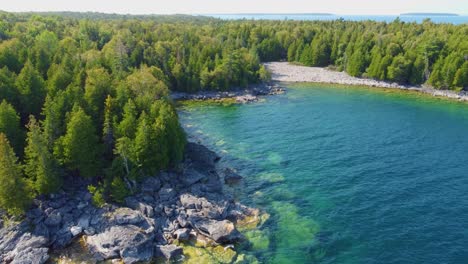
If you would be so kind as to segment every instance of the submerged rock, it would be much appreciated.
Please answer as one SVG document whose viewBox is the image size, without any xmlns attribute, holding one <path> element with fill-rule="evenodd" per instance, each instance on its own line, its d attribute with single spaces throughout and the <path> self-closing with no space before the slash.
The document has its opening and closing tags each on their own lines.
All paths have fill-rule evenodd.
<svg viewBox="0 0 468 264">
<path fill-rule="evenodd" d="M 163 245 L 161 246 L 156 246 L 155 249 L 155 256 L 164 258 L 167 260 L 179 260 L 183 253 L 183 251 L 182 247 L 179 247 L 175 245 Z"/>
<path fill-rule="evenodd" d="M 191 221 L 193 227 L 200 233 L 212 239 L 218 243 L 233 243 L 238 242 L 243 239 L 242 234 L 237 230 L 232 222 L 225 220 L 220 221 L 202 218 L 196 218 Z"/>
<path fill-rule="evenodd" d="M 230 168 L 225 168 L 223 171 L 224 176 L 224 180 L 226 184 L 230 185 L 234 185 L 239 183 L 239 182 L 244 178 L 232 169 Z"/>
</svg>

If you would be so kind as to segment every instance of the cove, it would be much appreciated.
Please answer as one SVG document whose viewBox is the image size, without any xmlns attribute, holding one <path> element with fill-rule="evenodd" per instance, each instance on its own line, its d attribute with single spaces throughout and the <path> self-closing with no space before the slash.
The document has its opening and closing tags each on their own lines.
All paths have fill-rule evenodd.
<svg viewBox="0 0 468 264">
<path fill-rule="evenodd" d="M 243 184 L 233 191 L 241 201 L 267 211 L 272 216 L 261 229 L 245 234 L 253 244 L 247 250 L 264 263 L 465 263 L 468 259 L 468 105 L 410 93 L 356 88 L 325 86 L 318 84 L 289 85 L 287 94 L 267 97 L 259 103 L 240 105 L 227 105 L 200 103 L 185 104 L 178 109 L 182 123 L 190 136 L 205 143 L 223 156 L 222 162 L 236 169 L 244 178 Z"/>
</svg>

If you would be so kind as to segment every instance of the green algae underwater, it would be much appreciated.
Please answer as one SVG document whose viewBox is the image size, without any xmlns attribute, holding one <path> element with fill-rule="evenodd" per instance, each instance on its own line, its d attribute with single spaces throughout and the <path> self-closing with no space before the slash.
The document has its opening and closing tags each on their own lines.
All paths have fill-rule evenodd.
<svg viewBox="0 0 468 264">
<path fill-rule="evenodd" d="M 233 190 L 237 198 L 247 204 L 261 208 L 270 214 L 270 218 L 258 229 L 243 232 L 252 244 L 241 252 L 253 256 L 260 263 L 465 263 L 468 258 L 468 235 L 466 227 L 468 220 L 468 154 L 468 104 L 400 90 L 303 83 L 288 85 L 287 94 L 267 97 L 257 103 L 249 104 L 186 102 L 179 105 L 179 115 L 188 135 L 211 147 L 222 155 L 221 165 L 233 167 L 244 177 L 244 182 Z"/>
</svg>

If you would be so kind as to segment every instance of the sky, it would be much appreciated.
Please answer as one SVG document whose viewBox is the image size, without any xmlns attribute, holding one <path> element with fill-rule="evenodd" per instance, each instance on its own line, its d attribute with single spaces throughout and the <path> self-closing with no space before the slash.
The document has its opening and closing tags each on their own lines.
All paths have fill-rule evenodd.
<svg viewBox="0 0 468 264">
<path fill-rule="evenodd" d="M 212 14 L 245 13 L 318 13 L 351 14 L 374 15 L 397 14 L 408 12 L 444 12 L 462 14 L 468 14 L 468 0 L 319 0 L 285 0 L 281 1 L 273 0 L 70 0 L 0 0 L 0 10 L 10 11 L 89 11 L 110 13 L 131 14 Z"/>
</svg>

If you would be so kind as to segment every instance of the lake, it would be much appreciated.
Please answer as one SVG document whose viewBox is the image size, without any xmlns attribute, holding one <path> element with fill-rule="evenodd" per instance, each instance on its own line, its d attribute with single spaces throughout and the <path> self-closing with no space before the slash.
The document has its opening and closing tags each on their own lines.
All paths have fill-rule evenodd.
<svg viewBox="0 0 468 264">
<path fill-rule="evenodd" d="M 235 168 L 244 176 L 244 183 L 233 191 L 241 201 L 267 211 L 271 216 L 260 230 L 246 233 L 253 245 L 246 250 L 265 263 L 468 263 L 468 104 L 439 99 L 406 92 L 327 86 L 316 84 L 297 84 L 290 86 L 285 95 L 267 97 L 259 103 L 240 105 L 218 105 L 203 103 L 190 103 L 180 108 L 181 121 L 189 135 L 197 138 L 224 156 L 221 163 Z"/>
<path fill-rule="evenodd" d="M 415 22 L 420 23 L 427 18 L 436 23 L 448 23 L 457 24 L 468 23 L 468 15 L 453 16 L 431 15 L 427 16 L 421 15 L 400 15 L 402 16 L 394 15 L 334 15 L 330 14 L 328 15 L 306 14 L 210 14 L 207 16 L 212 16 L 217 18 L 230 20 L 241 19 L 270 20 L 320 20 L 325 21 L 341 19 L 352 21 L 361 21 L 370 20 L 382 22 L 393 22 L 398 16 L 402 22 Z"/>
</svg>

